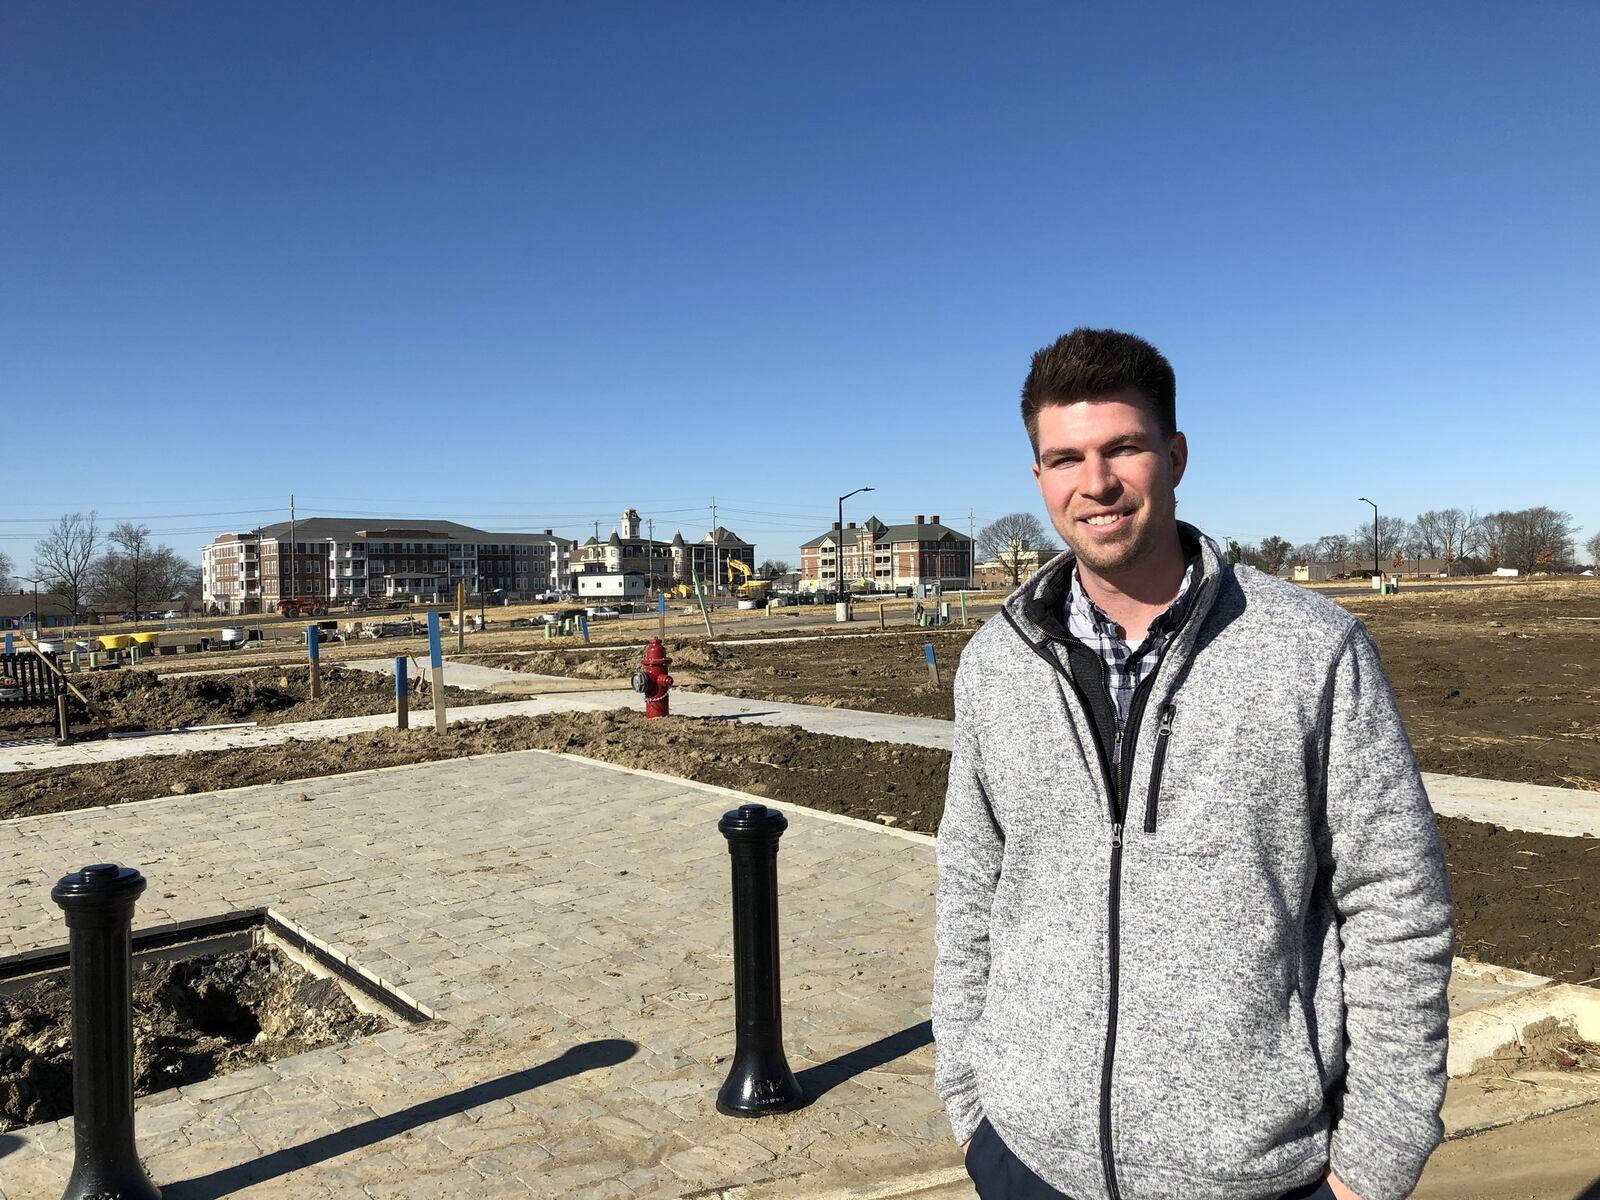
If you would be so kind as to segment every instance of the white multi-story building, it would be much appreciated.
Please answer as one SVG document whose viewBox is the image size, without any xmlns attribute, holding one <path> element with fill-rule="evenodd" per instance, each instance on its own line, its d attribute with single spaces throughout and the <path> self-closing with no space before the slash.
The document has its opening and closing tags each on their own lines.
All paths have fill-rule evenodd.
<svg viewBox="0 0 1600 1200">
<path fill-rule="evenodd" d="M 517 601 L 547 590 L 571 590 L 572 541 L 552 533 L 495 533 L 440 520 L 396 527 L 377 520 L 312 518 L 292 523 L 282 522 L 252 531 L 223 533 L 201 550 L 204 604 L 226 613 L 270 612 L 283 598 L 306 597 L 333 604 L 369 599 L 447 602 L 460 582 L 470 594 Z"/>
<path fill-rule="evenodd" d="M 641 535 L 642 520 L 637 510 L 630 507 L 622 514 L 617 528 L 605 542 L 594 536 L 575 548 L 578 575 L 588 572 L 640 572 L 650 588 L 689 582 L 698 575 L 710 590 L 718 593 L 730 590 L 729 560 L 742 563 L 747 570 L 733 569 L 733 582 L 750 577 L 755 568 L 755 547 L 721 526 L 696 542 L 688 542 L 678 530 L 669 541 Z"/>
</svg>

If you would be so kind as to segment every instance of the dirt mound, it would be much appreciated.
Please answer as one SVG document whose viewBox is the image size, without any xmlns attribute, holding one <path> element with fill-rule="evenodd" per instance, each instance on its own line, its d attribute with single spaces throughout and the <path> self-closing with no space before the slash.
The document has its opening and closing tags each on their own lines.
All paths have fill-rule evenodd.
<svg viewBox="0 0 1600 1200">
<path fill-rule="evenodd" d="M 305 973 L 269 946 L 229 954 L 144 964 L 134 977 L 134 1092 L 143 1096 L 258 1063 L 267 1062 L 390 1028 L 382 1017 L 359 1013 L 334 982 Z M 64 974 L 37 983 L 0 1003 L 0 1131 L 68 1116 L 72 1112 L 71 996 L 69 979 Z"/>
<path fill-rule="evenodd" d="M 311 699 L 308 667 L 299 666 L 204 675 L 167 675 L 141 670 L 119 670 L 72 675 L 72 683 L 108 716 L 114 731 L 139 731 L 252 721 L 265 725 L 380 713 L 393 710 L 393 677 L 360 670 L 327 666 L 322 669 L 323 697 Z M 53 732 L 54 714 L 34 709 L 10 728 L 0 724 L 0 736 L 39 735 Z M 446 696 L 452 706 L 485 703 L 482 693 L 446 686 Z M 87 734 L 94 723 L 80 704 L 73 703 L 77 731 Z M 425 684 L 419 684 L 423 696 L 429 699 Z"/>
</svg>

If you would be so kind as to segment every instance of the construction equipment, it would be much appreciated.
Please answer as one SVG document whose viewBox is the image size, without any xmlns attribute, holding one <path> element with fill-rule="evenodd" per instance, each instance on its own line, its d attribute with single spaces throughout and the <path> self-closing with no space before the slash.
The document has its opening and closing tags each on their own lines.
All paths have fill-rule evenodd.
<svg viewBox="0 0 1600 1200">
<path fill-rule="evenodd" d="M 759 603 L 765 601 L 769 585 L 768 581 L 754 579 L 752 567 L 740 560 L 730 557 L 726 562 L 729 585 L 740 599 L 750 600 Z M 736 572 L 744 577 L 743 582 L 738 582 L 735 578 Z"/>
<path fill-rule="evenodd" d="M 322 615 L 324 610 L 320 601 L 312 597 L 293 597 L 281 599 L 276 605 L 278 614 L 285 617 L 317 616 Z"/>
</svg>

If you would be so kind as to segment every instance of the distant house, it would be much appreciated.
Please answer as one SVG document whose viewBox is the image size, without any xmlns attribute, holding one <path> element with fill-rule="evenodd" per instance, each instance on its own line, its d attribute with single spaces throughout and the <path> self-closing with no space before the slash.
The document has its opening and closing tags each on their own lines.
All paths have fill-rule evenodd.
<svg viewBox="0 0 1600 1200">
<path fill-rule="evenodd" d="M 0 628 L 15 629 L 32 626 L 36 594 L 30 591 L 0 594 Z M 41 592 L 36 596 L 39 609 L 39 624 L 45 627 L 67 626 L 72 624 L 72 613 L 63 596 L 54 592 Z M 92 614 L 80 608 L 79 622 L 88 622 Z"/>
</svg>

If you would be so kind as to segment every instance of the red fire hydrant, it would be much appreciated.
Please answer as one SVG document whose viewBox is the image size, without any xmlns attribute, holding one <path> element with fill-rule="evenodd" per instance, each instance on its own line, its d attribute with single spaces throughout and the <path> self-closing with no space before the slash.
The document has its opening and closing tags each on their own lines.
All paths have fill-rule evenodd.
<svg viewBox="0 0 1600 1200">
<path fill-rule="evenodd" d="M 667 657 L 661 638 L 653 637 L 648 644 L 641 665 L 644 669 L 633 674 L 632 680 L 634 689 L 646 697 L 645 717 L 649 719 L 670 715 L 668 694 L 673 681 L 667 671 L 671 660 Z"/>
</svg>

